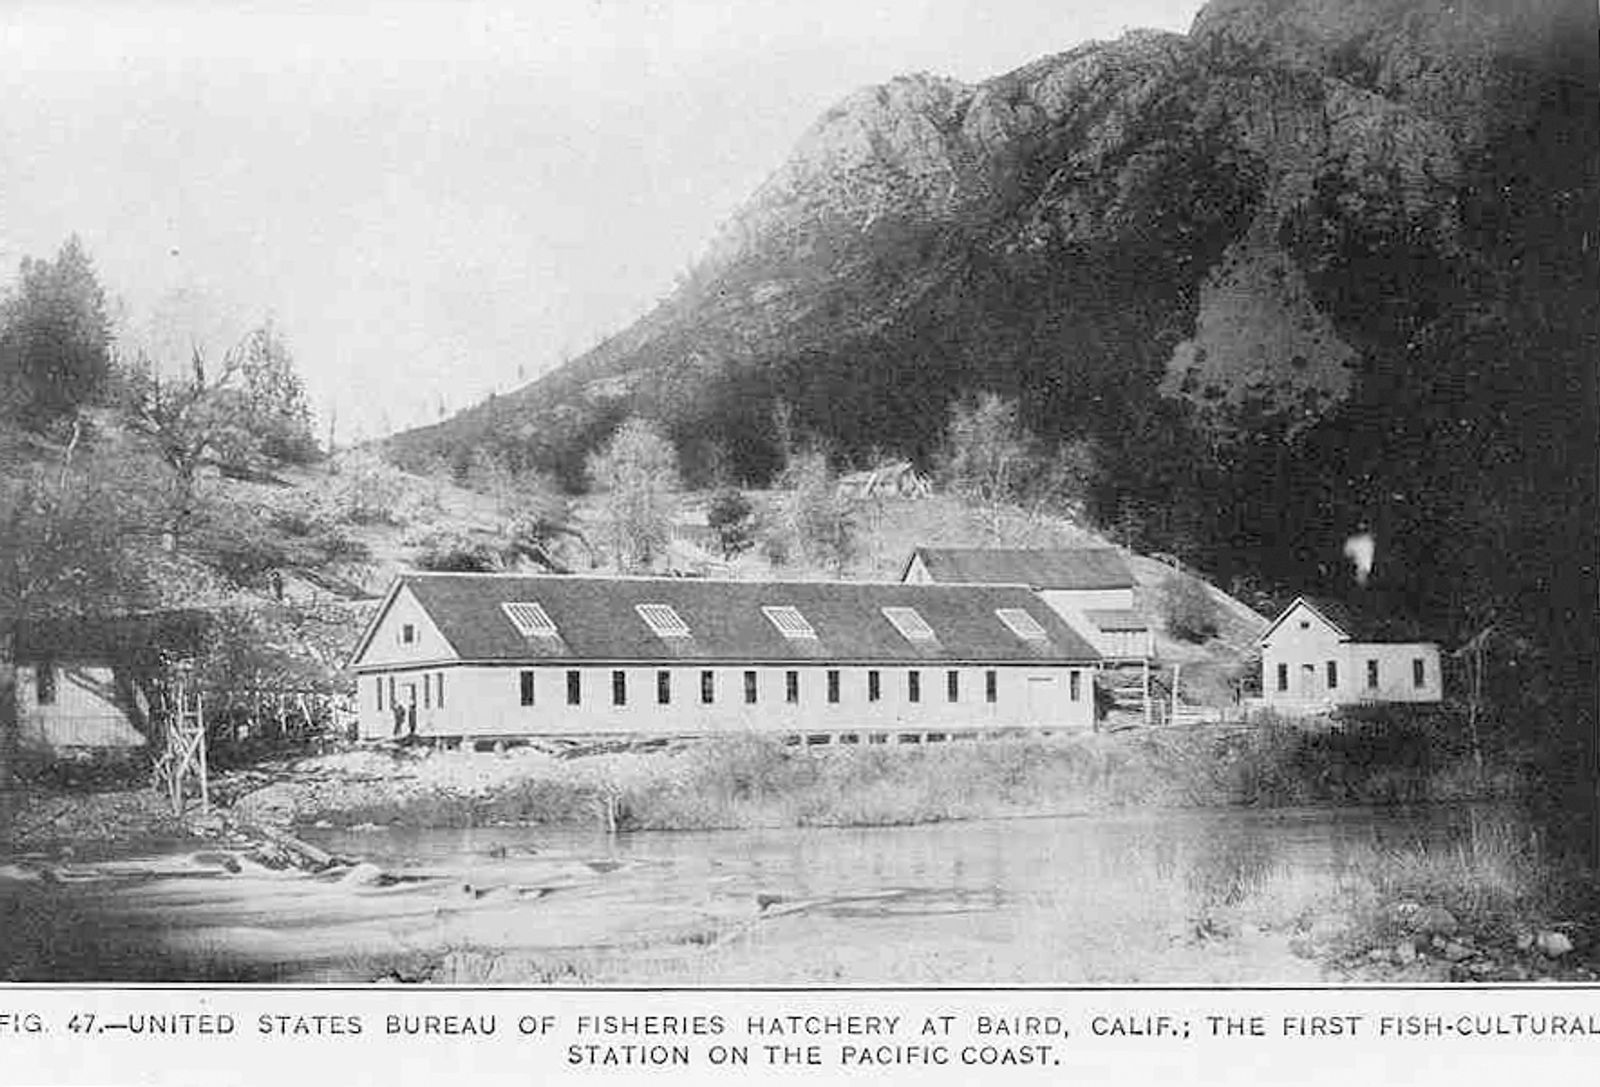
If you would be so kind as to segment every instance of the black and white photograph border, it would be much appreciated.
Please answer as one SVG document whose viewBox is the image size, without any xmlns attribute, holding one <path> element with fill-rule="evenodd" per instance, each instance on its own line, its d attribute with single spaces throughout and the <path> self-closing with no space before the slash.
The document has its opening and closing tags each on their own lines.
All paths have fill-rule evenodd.
<svg viewBox="0 0 1600 1087">
<path fill-rule="evenodd" d="M 0 859 L 0 1059 L 12 1036 L 186 1034 L 182 993 L 237 1001 L 244 1029 L 350 996 L 360 1013 L 318 1012 L 317 1043 L 407 1014 L 452 1046 L 486 1026 L 566 1045 L 670 1044 L 695 1006 L 750 1048 L 855 1044 L 874 1035 L 755 1031 L 756 1020 L 876 1021 L 898 1074 L 939 1072 L 917 1032 L 945 993 L 979 1047 L 1184 1041 L 1212 1015 L 1240 1037 L 1357 1039 L 1395 1015 L 1391 1038 L 1500 1035 L 1456 1014 L 1524 1015 L 1515 1038 L 1600 1038 L 1600 797 L 1595 676 L 1600 165 L 1600 10 L 1566 0 L 940 0 L 201 3 L 91 1 L 4 7 L 0 18 Z M 51 1019 L 73 993 L 127 996 L 87 1033 Z M 1452 1011 L 1408 1022 L 1401 994 L 1433 994 Z M 1562 1013 L 1518 1011 L 1530 992 L 1567 994 Z"/>
</svg>

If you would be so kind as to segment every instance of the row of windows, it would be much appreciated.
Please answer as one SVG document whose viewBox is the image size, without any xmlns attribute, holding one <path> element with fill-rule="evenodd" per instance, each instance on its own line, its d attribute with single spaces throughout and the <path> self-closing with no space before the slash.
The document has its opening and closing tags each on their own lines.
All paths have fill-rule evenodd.
<svg viewBox="0 0 1600 1087">
<path fill-rule="evenodd" d="M 536 705 L 536 670 L 522 670 L 519 675 L 520 704 L 524 706 Z M 611 703 L 618 706 L 626 705 L 628 698 L 628 672 L 616 670 L 611 673 Z M 702 669 L 699 676 L 699 700 L 703 705 L 716 702 L 716 672 Z M 672 702 L 673 672 L 666 670 L 656 672 L 656 703 L 664 705 Z M 566 674 L 566 703 L 579 706 L 582 700 L 582 672 L 570 669 Z M 801 691 L 799 670 L 787 670 L 784 676 L 784 699 L 787 704 L 799 704 Z M 835 704 L 841 702 L 842 680 L 840 669 L 829 669 L 826 673 L 826 701 Z M 758 702 L 759 676 L 754 669 L 743 671 L 743 701 L 749 705 Z M 869 702 L 881 701 L 882 695 L 882 672 L 875 669 L 866 672 L 866 695 Z M 913 703 L 921 702 L 922 674 L 919 669 L 906 672 L 907 700 Z M 946 674 L 946 699 L 953 704 L 961 699 L 961 673 L 950 669 Z M 991 703 L 998 700 L 998 673 L 991 669 L 984 672 L 984 701 Z M 1073 671 L 1069 676 L 1069 699 L 1078 702 L 1081 697 L 1081 674 Z"/>
<path fill-rule="evenodd" d="M 1369 658 L 1366 662 L 1366 685 L 1368 689 L 1377 689 L 1380 685 L 1380 675 L 1379 660 Z M 1412 663 L 1412 677 L 1414 689 L 1426 687 L 1426 674 L 1425 663 L 1422 658 L 1413 658 Z M 1330 690 L 1337 689 L 1339 677 L 1337 661 L 1327 661 L 1325 667 L 1326 686 Z M 1280 662 L 1277 667 L 1277 690 L 1286 692 L 1289 688 L 1289 664 Z"/>
<path fill-rule="evenodd" d="M 415 683 L 407 681 L 403 688 L 397 689 L 396 676 L 375 678 L 375 704 L 378 711 L 383 712 L 387 706 L 391 712 L 417 705 L 418 690 Z M 422 673 L 420 693 L 422 708 L 445 708 L 445 673 Z"/>
</svg>

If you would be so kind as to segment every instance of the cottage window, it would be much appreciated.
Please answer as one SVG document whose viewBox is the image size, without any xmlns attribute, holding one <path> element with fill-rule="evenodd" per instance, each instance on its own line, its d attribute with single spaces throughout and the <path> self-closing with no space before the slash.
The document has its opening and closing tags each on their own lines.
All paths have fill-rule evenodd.
<svg viewBox="0 0 1600 1087">
<path fill-rule="evenodd" d="M 442 672 L 436 674 L 435 684 L 437 708 L 445 709 L 445 696 L 444 692 L 445 674 Z"/>
<path fill-rule="evenodd" d="M 505 602 L 500 605 L 502 612 L 523 637 L 556 637 L 558 633 L 556 626 L 541 605 L 535 602 Z"/>
<path fill-rule="evenodd" d="M 744 700 L 746 704 L 756 704 L 758 692 L 757 673 L 753 670 L 746 670 L 743 674 Z"/>
<path fill-rule="evenodd" d="M 880 610 L 902 636 L 912 642 L 934 642 L 936 638 L 934 631 L 916 610 L 910 607 L 885 607 Z"/>
<path fill-rule="evenodd" d="M 660 637 L 667 638 L 689 637 L 691 633 L 687 624 L 669 604 L 641 604 L 636 606 L 636 611 L 651 630 Z"/>
<path fill-rule="evenodd" d="M 1077 671 L 1073 671 L 1069 673 L 1069 700 L 1073 702 L 1077 702 L 1081 700 L 1081 673 Z"/>
<path fill-rule="evenodd" d="M 881 674 L 877 669 L 867 671 L 867 697 L 869 702 L 878 702 L 881 697 Z"/>
<path fill-rule="evenodd" d="M 997 670 L 990 669 L 985 671 L 985 699 L 987 703 L 995 703 L 997 700 L 997 690 L 998 684 Z"/>
<path fill-rule="evenodd" d="M 535 685 L 535 672 L 531 670 L 524 670 L 519 673 L 520 689 L 520 704 L 525 707 L 535 705 L 536 690 Z"/>
<path fill-rule="evenodd" d="M 415 627 L 412 623 L 407 623 L 402 626 L 401 637 L 401 641 L 405 644 L 413 644 L 416 640 L 416 632 Z"/>
<path fill-rule="evenodd" d="M 1366 663 L 1366 672 L 1367 688 L 1376 690 L 1379 686 L 1379 662 L 1375 659 L 1369 659 Z"/>
<path fill-rule="evenodd" d="M 37 665 L 35 669 L 36 701 L 38 705 L 52 705 L 56 703 L 57 697 L 57 675 L 55 666 L 51 661 Z"/>
<path fill-rule="evenodd" d="M 950 669 L 947 673 L 947 700 L 952 703 L 959 702 L 959 671 Z"/>
<path fill-rule="evenodd" d="M 774 626 L 784 637 L 792 639 L 817 639 L 817 633 L 797 607 L 784 605 L 782 606 L 766 606 L 762 608 L 763 613 Z"/>
<path fill-rule="evenodd" d="M 840 670 L 832 669 L 827 671 L 827 702 L 837 704 L 840 700 Z"/>
<path fill-rule="evenodd" d="M 389 675 L 388 680 L 388 701 L 391 709 L 395 708 L 398 704 L 396 698 L 396 684 L 395 677 Z"/>
<path fill-rule="evenodd" d="M 921 689 L 920 680 L 920 670 L 909 670 L 907 678 L 908 701 L 914 703 L 920 702 Z"/>
<path fill-rule="evenodd" d="M 1329 660 L 1326 664 L 1326 674 L 1327 686 L 1329 690 L 1337 689 L 1338 684 L 1338 675 L 1337 662 Z"/>
<path fill-rule="evenodd" d="M 1277 689 L 1280 691 L 1287 691 L 1289 687 L 1289 672 L 1287 663 L 1279 663 L 1277 666 Z"/>
<path fill-rule="evenodd" d="M 579 705 L 581 701 L 581 673 L 576 670 L 568 670 L 566 674 L 566 700 L 568 705 Z"/>
<path fill-rule="evenodd" d="M 622 706 L 626 704 L 627 694 L 626 673 L 621 670 L 614 670 L 612 674 L 612 693 L 613 705 Z"/>
<path fill-rule="evenodd" d="M 431 674 L 423 673 L 423 707 L 427 709 L 431 708 L 431 690 L 432 686 L 431 681 Z"/>
<path fill-rule="evenodd" d="M 1420 658 L 1414 658 L 1412 662 L 1413 680 L 1413 684 L 1415 688 L 1423 688 L 1425 685 L 1425 667 L 1424 660 Z"/>
<path fill-rule="evenodd" d="M 383 681 L 382 677 L 375 677 L 376 709 L 380 712 L 384 709 L 383 686 Z"/>
<path fill-rule="evenodd" d="M 700 674 L 700 696 L 702 704 L 712 704 L 715 699 L 715 685 L 714 672 L 710 670 L 702 670 Z"/>
<path fill-rule="evenodd" d="M 786 701 L 791 704 L 798 704 L 800 699 L 799 680 L 799 672 L 794 670 L 788 670 L 785 678 L 786 690 Z"/>
<path fill-rule="evenodd" d="M 671 673 L 666 670 L 659 670 L 656 677 L 657 695 L 658 704 L 666 705 L 671 703 Z"/>
</svg>

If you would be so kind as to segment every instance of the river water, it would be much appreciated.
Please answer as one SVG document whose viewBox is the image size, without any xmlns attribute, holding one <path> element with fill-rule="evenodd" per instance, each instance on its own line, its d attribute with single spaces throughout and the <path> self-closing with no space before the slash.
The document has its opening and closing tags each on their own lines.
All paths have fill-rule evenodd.
<svg viewBox="0 0 1600 1087">
<path fill-rule="evenodd" d="M 336 853 L 366 859 L 386 874 L 372 879 L 277 872 L 188 852 L 61 868 L 46 882 L 0 868 L 0 968 L 13 979 L 106 980 L 366 981 L 386 975 L 468 983 L 703 984 L 1285 983 L 1321 980 L 1318 965 L 1290 952 L 1292 937 L 1351 880 L 1353 864 L 1379 850 L 1458 841 L 1498 813 L 1466 805 L 1416 808 L 1158 811 L 862 829 L 789 829 L 598 836 L 517 827 L 438 831 L 302 831 L 303 837 Z"/>
</svg>

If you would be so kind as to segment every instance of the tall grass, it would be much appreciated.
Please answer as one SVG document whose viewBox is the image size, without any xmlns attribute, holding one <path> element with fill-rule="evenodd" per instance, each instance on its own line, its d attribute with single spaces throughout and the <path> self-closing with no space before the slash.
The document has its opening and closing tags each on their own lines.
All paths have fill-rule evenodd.
<svg viewBox="0 0 1600 1087">
<path fill-rule="evenodd" d="M 1471 761 L 1452 753 L 1424 727 L 1404 721 L 1321 728 L 1269 718 L 1252 728 L 1172 730 L 917 744 L 798 746 L 766 734 L 731 735 L 650 754 L 614 754 L 563 761 L 541 756 L 486 785 L 467 789 L 443 772 L 433 781 L 423 759 L 404 789 L 369 781 L 341 787 L 324 779 L 297 799 L 294 821 L 447 827 L 489 824 L 596 825 L 618 830 L 735 828 L 757 826 L 872 826 L 1026 814 L 1065 814 L 1134 806 L 1286 806 L 1325 803 L 1392 803 L 1508 794 L 1518 785 L 1512 770 L 1481 776 Z"/>
</svg>

